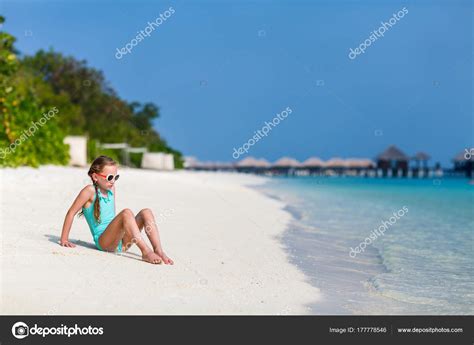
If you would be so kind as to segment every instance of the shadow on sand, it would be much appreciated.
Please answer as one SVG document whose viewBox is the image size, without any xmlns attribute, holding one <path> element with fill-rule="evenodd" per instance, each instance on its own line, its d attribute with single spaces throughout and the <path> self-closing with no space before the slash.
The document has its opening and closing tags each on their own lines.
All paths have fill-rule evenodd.
<svg viewBox="0 0 474 345">
<path fill-rule="evenodd" d="M 128 252 L 118 252 L 114 253 L 110 252 L 105 252 L 107 253 L 135 260 L 142 261 L 142 259 L 140 255 L 134 253 Z M 98 250 L 95 245 L 95 244 L 87 242 L 85 242 L 81 240 L 73 240 L 69 241 L 80 247 L 84 247 L 85 248 L 94 250 Z M 45 235 L 45 236 L 49 241 L 58 245 L 59 245 L 59 243 L 60 237 L 56 235 L 46 234 Z"/>
</svg>

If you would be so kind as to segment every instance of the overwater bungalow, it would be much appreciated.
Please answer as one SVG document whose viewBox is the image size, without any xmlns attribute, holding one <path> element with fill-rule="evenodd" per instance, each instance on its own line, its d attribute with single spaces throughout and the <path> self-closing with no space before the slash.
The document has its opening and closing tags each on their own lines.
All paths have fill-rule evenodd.
<svg viewBox="0 0 474 345">
<path fill-rule="evenodd" d="M 320 174 L 325 165 L 325 162 L 320 159 L 321 158 L 315 157 L 310 157 L 301 164 L 301 168 L 307 171 L 309 175 Z"/>
<path fill-rule="evenodd" d="M 413 176 L 416 177 L 420 177 L 427 176 L 429 170 L 428 166 L 428 162 L 431 158 L 429 155 L 423 152 L 417 152 L 412 158 L 412 159 L 415 163 L 415 165 L 412 170 L 413 172 Z"/>
<path fill-rule="evenodd" d="M 361 158 L 363 159 L 354 159 L 353 161 L 349 160 L 348 165 L 349 166 L 350 166 L 362 169 L 373 169 L 376 167 L 376 163 L 375 162 L 371 160 L 366 158 Z"/>
<path fill-rule="evenodd" d="M 373 176 L 374 174 L 373 168 L 375 170 L 376 164 L 372 160 L 364 158 L 361 159 L 357 158 L 352 158 L 345 160 L 345 173 L 349 175 L 360 176 Z M 368 173 L 372 170 L 372 174 Z"/>
<path fill-rule="evenodd" d="M 267 171 L 271 166 L 271 163 L 265 159 L 262 158 L 257 160 L 255 168 L 258 173 L 263 173 Z"/>
<path fill-rule="evenodd" d="M 334 157 L 325 162 L 325 172 L 329 175 L 334 175 L 334 174 L 338 175 L 342 175 L 346 167 L 346 163 L 344 159 L 338 157 Z"/>
<path fill-rule="evenodd" d="M 295 175 L 297 169 L 302 166 L 300 162 L 299 162 L 295 159 L 288 157 L 283 157 L 278 160 L 272 164 L 271 169 L 273 174 L 282 175 Z"/>
<path fill-rule="evenodd" d="M 392 145 L 376 157 L 376 162 L 366 158 L 352 158 L 344 159 L 337 157 L 332 158 L 325 162 L 317 157 L 310 157 L 302 163 L 291 157 L 283 157 L 272 164 L 266 160 L 248 157 L 236 163 L 216 162 L 201 162 L 193 157 L 185 157 L 185 168 L 193 170 L 222 171 L 235 171 L 239 172 L 272 175 L 304 176 L 311 175 L 378 177 L 419 177 L 442 176 L 443 172 L 439 164 L 431 172 L 428 168 L 429 155 L 423 152 L 419 152 L 410 158 L 397 147 Z M 450 172 L 457 174 L 473 175 L 473 159 L 470 152 L 465 151 L 457 155 L 454 160 L 455 168 Z M 409 169 L 409 161 L 414 160 L 413 171 Z M 468 154 L 469 159 L 465 158 Z"/>
<path fill-rule="evenodd" d="M 408 163 L 410 158 L 398 148 L 395 145 L 390 146 L 376 157 L 377 164 L 377 168 L 382 172 L 382 176 L 387 177 L 395 176 L 398 177 L 406 177 L 408 172 Z"/>
<path fill-rule="evenodd" d="M 469 178 L 473 178 L 474 176 L 474 156 L 470 150 L 470 152 L 464 151 L 462 151 L 454 157 L 452 161 L 453 161 L 454 165 L 453 170 L 455 174 L 462 174 Z"/>
<path fill-rule="evenodd" d="M 253 157 L 248 157 L 240 161 L 235 165 L 235 169 L 240 172 L 249 173 L 264 173 L 265 171 L 271 167 L 271 165 L 267 160 L 263 159 L 257 159 Z"/>
</svg>

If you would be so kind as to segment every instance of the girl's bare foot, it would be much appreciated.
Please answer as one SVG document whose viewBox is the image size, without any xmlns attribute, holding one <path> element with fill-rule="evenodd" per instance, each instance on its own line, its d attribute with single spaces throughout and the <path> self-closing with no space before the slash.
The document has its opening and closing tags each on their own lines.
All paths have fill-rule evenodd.
<svg viewBox="0 0 474 345">
<path fill-rule="evenodd" d="M 161 264 L 162 261 L 159 255 L 152 251 L 150 251 L 142 255 L 142 260 L 143 260 L 152 264 Z"/>
<path fill-rule="evenodd" d="M 167 264 L 173 265 L 174 263 L 174 261 L 167 256 L 163 251 L 155 251 L 156 254 L 159 255 L 164 263 Z"/>
</svg>

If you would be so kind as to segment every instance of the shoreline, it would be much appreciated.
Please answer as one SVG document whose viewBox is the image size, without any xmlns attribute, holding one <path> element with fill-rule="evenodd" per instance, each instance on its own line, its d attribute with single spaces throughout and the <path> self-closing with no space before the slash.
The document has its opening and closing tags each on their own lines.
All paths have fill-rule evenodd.
<svg viewBox="0 0 474 345">
<path fill-rule="evenodd" d="M 383 184 L 370 181 L 335 179 L 319 186 L 319 180 L 300 179 L 281 179 L 273 180 L 261 189 L 287 204 L 286 209 L 294 216 L 282 239 L 286 246 L 292 262 L 309 278 L 309 282 L 320 289 L 322 296 L 319 301 L 311 305 L 313 315 L 380 315 L 390 310 L 390 315 L 421 314 L 469 314 L 469 305 L 465 303 L 472 279 L 468 272 L 469 252 L 468 242 L 457 240 L 473 237 L 468 231 L 471 220 L 469 216 L 469 202 L 472 198 L 472 190 L 465 181 L 445 179 L 441 187 L 428 181 L 412 180 L 410 189 L 401 187 L 409 183 L 388 180 Z M 405 204 L 411 209 L 417 210 L 396 224 L 394 228 L 365 249 L 363 254 L 351 257 L 350 249 L 359 243 L 388 216 Z M 421 242 L 444 248 L 443 252 L 427 249 L 425 258 L 420 257 L 417 244 Z M 439 260 L 443 265 L 425 272 L 430 260 Z M 456 289 L 435 290 L 441 277 L 447 288 L 455 285 Z M 411 197 L 416 186 L 417 197 L 424 203 L 414 201 Z M 432 237 L 427 239 L 426 224 L 430 224 Z M 460 281 L 452 283 L 449 278 L 454 275 L 458 276 Z M 426 287 L 418 285 L 418 280 L 412 277 L 421 277 Z M 440 208 L 448 199 L 450 208 Z M 429 272 L 435 272 L 439 280 L 435 280 Z M 454 231 L 448 234 L 443 230 L 449 227 Z M 457 243 L 456 252 L 452 253 L 453 243 Z M 439 241 L 443 236 L 447 241 Z"/>
<path fill-rule="evenodd" d="M 312 285 L 324 292 L 324 296 L 317 301 L 313 302 L 308 306 L 312 315 L 358 315 L 357 311 L 352 309 L 341 297 L 342 290 L 350 281 L 340 281 L 352 273 L 344 268 L 344 272 L 339 275 L 332 275 L 329 280 L 322 261 L 318 261 L 318 267 L 316 270 L 313 263 L 309 258 L 314 256 L 313 251 L 320 252 L 324 252 L 327 246 L 320 243 L 330 243 L 334 241 L 325 239 L 325 235 L 320 234 L 316 237 L 314 237 L 315 232 L 319 233 L 321 229 L 317 226 L 309 222 L 306 218 L 305 213 L 301 207 L 305 200 L 299 197 L 295 199 L 288 199 L 288 195 L 283 194 L 277 189 L 270 186 L 260 185 L 255 188 L 266 196 L 280 201 L 285 204 L 284 210 L 288 212 L 292 217 L 285 231 L 281 236 L 281 240 L 289 257 L 290 262 L 296 267 L 305 275 Z M 372 294 L 366 285 L 351 285 L 351 291 L 364 296 L 366 303 L 377 303 L 381 304 L 389 302 L 389 300 L 380 298 L 377 294 Z M 386 268 L 383 264 L 379 255 L 380 262 L 374 263 L 380 270 L 378 273 L 386 272 Z M 376 273 L 372 271 L 372 275 L 365 276 L 364 279 L 369 279 L 375 277 Z M 345 297 L 349 299 L 354 298 L 346 294 Z M 330 253 L 326 253 L 326 257 L 330 257 Z M 338 294 L 333 292 L 338 290 Z M 364 312 L 363 314 L 372 314 Z"/>
<path fill-rule="evenodd" d="M 325 290 L 324 297 L 307 305 L 311 315 L 353 315 L 353 312 L 347 309 L 336 296 L 332 296 L 331 292 L 323 285 L 324 289 L 320 286 L 315 285 L 322 282 L 316 280 L 315 269 L 307 263 L 306 256 L 311 254 L 305 246 L 301 246 L 302 242 L 298 242 L 302 239 L 311 240 L 307 237 L 309 232 L 317 228 L 304 223 L 304 218 L 303 211 L 295 204 L 295 200 L 287 200 L 279 193 L 270 186 L 263 185 L 259 185 L 254 188 L 268 197 L 281 202 L 285 204 L 284 210 L 290 214 L 292 219 L 289 222 L 285 230 L 281 235 L 280 240 L 288 254 L 290 263 L 299 269 L 307 278 L 313 286 L 317 287 L 320 291 Z"/>
<path fill-rule="evenodd" d="M 76 195 L 88 181 L 85 168 L 44 166 L 39 168 L 0 169 L 2 194 L 15 196 L 0 200 L 2 208 L 0 221 L 3 229 L 16 229 L 12 233 L 2 234 L 2 278 L 1 314 L 63 315 L 68 314 L 115 315 L 299 315 L 312 313 L 309 307 L 321 298 L 319 289 L 311 285 L 304 273 L 294 266 L 281 241 L 292 219 L 284 203 L 264 195 L 252 187 L 265 184 L 266 178 L 240 174 L 179 171 L 167 172 L 121 168 L 122 177 L 117 184 L 117 209 L 130 208 L 136 213 L 143 208 L 151 208 L 155 213 L 165 251 L 175 262 L 174 266 L 155 266 L 141 262 L 138 249 L 134 246 L 126 254 L 118 255 L 101 252 L 94 248 L 90 232 L 84 220 L 75 218 L 70 237 L 78 246 L 73 249 L 60 247 L 56 242 L 59 238 L 64 215 Z"/>
</svg>

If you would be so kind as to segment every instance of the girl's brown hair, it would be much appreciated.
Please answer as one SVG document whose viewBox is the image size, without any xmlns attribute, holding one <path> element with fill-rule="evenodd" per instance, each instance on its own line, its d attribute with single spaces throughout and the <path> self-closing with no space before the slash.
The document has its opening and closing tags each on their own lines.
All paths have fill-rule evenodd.
<svg viewBox="0 0 474 345">
<path fill-rule="evenodd" d="M 96 197 L 94 203 L 94 217 L 99 224 L 100 222 L 100 207 L 99 194 L 100 192 L 97 183 L 93 180 L 92 175 L 94 173 L 101 173 L 105 166 L 114 165 L 118 165 L 112 158 L 103 155 L 96 158 L 92 163 L 88 172 L 88 174 L 91 179 L 95 189 Z M 83 214 L 81 212 L 79 215 Z"/>
</svg>

